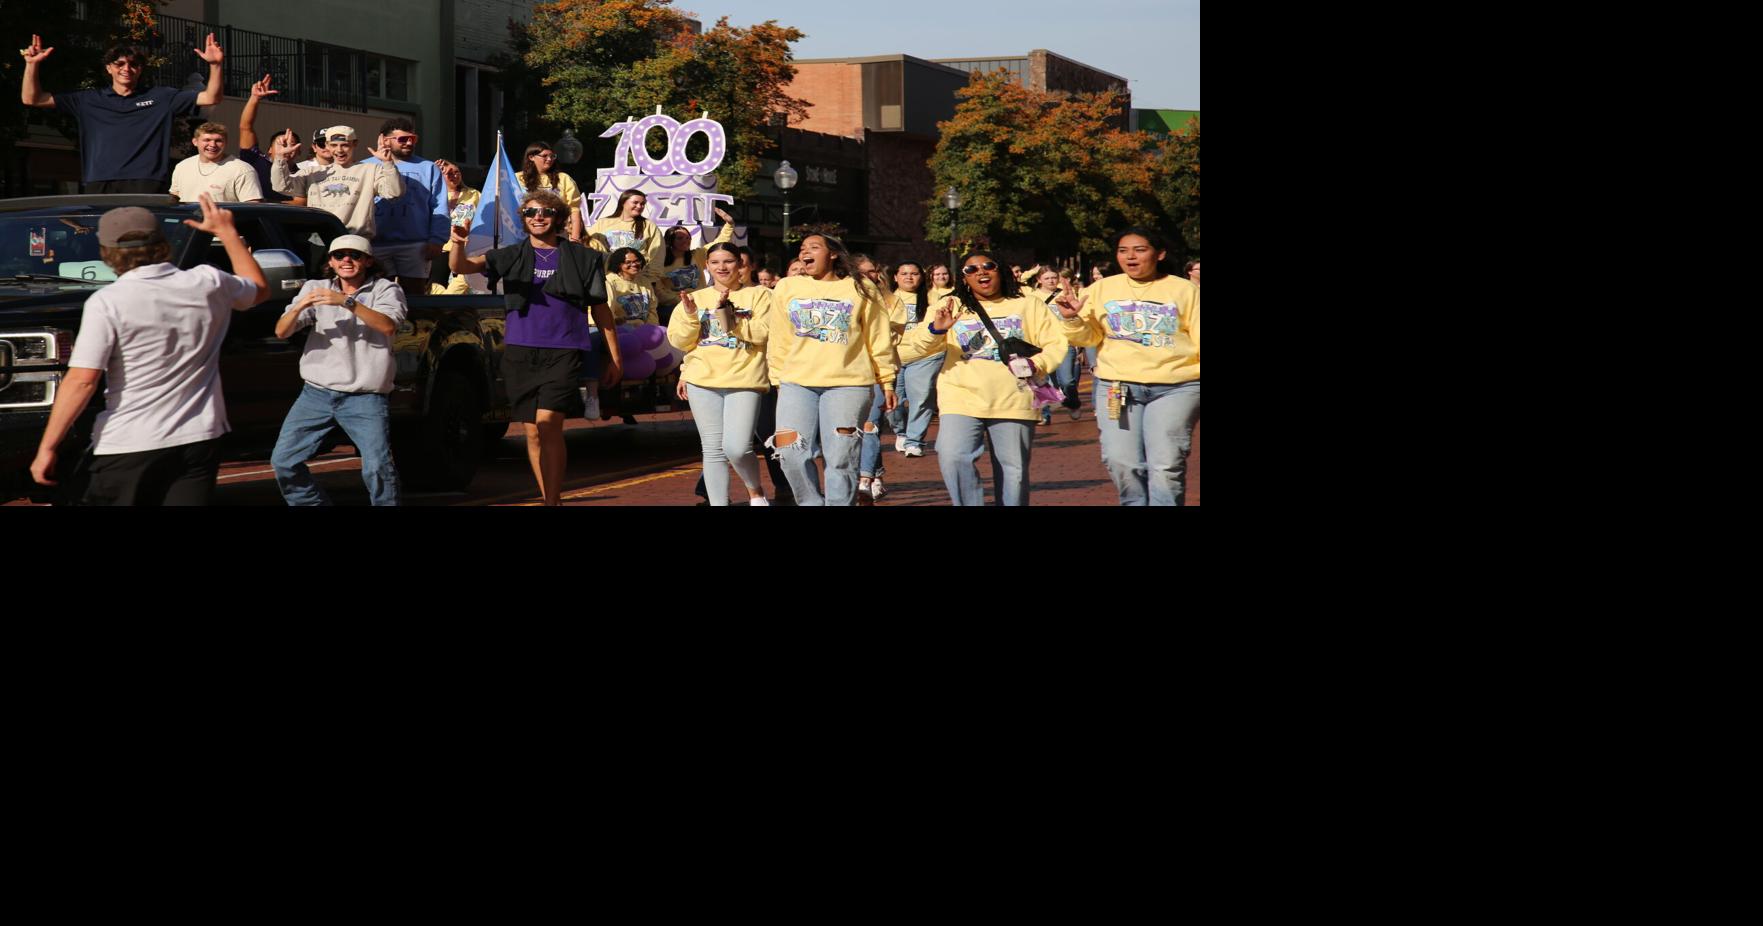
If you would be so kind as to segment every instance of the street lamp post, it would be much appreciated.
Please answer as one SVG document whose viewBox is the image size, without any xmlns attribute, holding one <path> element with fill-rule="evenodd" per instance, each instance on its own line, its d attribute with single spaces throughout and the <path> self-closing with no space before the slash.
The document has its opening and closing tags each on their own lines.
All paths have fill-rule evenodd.
<svg viewBox="0 0 1763 926">
<path fill-rule="evenodd" d="M 795 186 L 799 175 L 785 159 L 774 173 L 774 183 L 782 192 L 784 197 L 783 214 L 783 243 L 784 255 L 788 257 L 788 236 L 790 220 L 789 190 Z"/>
<path fill-rule="evenodd" d="M 956 238 L 956 232 L 958 211 L 962 203 L 961 197 L 954 187 L 950 186 L 946 191 L 944 199 L 951 216 L 950 220 L 951 224 L 949 242 L 949 249 L 950 253 L 949 266 L 951 285 L 958 278 L 956 264 L 958 260 Z"/>
</svg>

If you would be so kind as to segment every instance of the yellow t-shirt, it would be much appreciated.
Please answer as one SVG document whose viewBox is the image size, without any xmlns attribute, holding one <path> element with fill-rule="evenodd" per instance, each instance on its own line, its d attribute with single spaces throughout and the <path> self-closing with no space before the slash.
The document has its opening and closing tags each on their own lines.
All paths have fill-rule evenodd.
<svg viewBox="0 0 1763 926">
<path fill-rule="evenodd" d="M 1187 280 L 1170 274 L 1148 283 L 1136 283 L 1123 273 L 1096 282 L 1086 293 L 1078 318 L 1063 320 L 1063 329 L 1071 344 L 1082 347 L 1098 346 L 1096 376 L 1104 380 L 1165 385 L 1200 380 L 1200 289 Z"/>
<path fill-rule="evenodd" d="M 680 376 L 688 383 L 707 388 L 746 389 L 766 389 L 770 384 L 767 356 L 773 294 L 771 290 L 761 285 L 732 290 L 728 297 L 735 307 L 750 312 L 750 316 L 733 315 L 733 331 L 726 330 L 717 322 L 714 310 L 721 300 L 716 287 L 708 287 L 691 293 L 697 312 L 688 311 L 682 303 L 671 315 L 667 331 L 670 344 L 686 353 Z"/>
<path fill-rule="evenodd" d="M 768 355 L 781 365 L 781 381 L 815 387 L 883 384 L 891 389 L 898 365 L 891 339 L 888 307 L 876 299 L 873 289 L 860 289 L 852 278 L 817 280 L 806 275 L 781 279 L 773 292 L 774 319 Z"/>
</svg>

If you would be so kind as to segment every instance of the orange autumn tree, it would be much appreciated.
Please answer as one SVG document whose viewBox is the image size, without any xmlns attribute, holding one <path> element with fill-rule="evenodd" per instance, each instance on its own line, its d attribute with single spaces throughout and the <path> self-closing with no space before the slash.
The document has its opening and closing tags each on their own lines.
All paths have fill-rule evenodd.
<svg viewBox="0 0 1763 926">
<path fill-rule="evenodd" d="M 535 88 L 545 105 L 523 100 L 531 115 L 551 126 L 576 128 L 584 143 L 595 143 L 597 157 L 611 153 L 611 143 L 596 143 L 593 137 L 615 123 L 655 112 L 657 107 L 683 121 L 705 111 L 724 126 L 728 151 L 717 174 L 721 191 L 738 197 L 749 193 L 760 169 L 759 154 L 767 145 L 766 130 L 776 120 L 800 123 L 806 116 L 807 103 L 788 96 L 782 89 L 794 76 L 790 43 L 804 37 L 802 32 L 772 20 L 745 28 L 733 27 L 725 16 L 703 34 L 692 33 L 686 14 L 674 9 L 668 0 L 557 0 L 535 6 L 531 24 L 511 24 L 519 57 L 512 78 Z M 707 140 L 696 135 L 688 145 L 687 156 L 702 159 Z M 650 154 L 660 156 L 661 133 L 649 133 Z"/>
<path fill-rule="evenodd" d="M 973 76 L 969 86 L 957 92 L 960 99 L 953 119 L 939 124 L 941 139 L 931 162 L 937 189 L 927 226 L 927 238 L 947 244 L 950 218 L 941 192 L 953 185 L 963 197 L 957 238 L 989 233 L 1000 245 L 1029 247 L 1046 254 L 1097 253 L 1110 249 L 1109 233 L 1131 224 L 1162 224 L 1156 190 L 1160 170 L 1155 139 L 1111 127 L 1108 121 L 1123 112 L 1124 96 L 1113 92 L 1069 95 L 1039 92 L 1019 86 L 1002 70 Z"/>
</svg>

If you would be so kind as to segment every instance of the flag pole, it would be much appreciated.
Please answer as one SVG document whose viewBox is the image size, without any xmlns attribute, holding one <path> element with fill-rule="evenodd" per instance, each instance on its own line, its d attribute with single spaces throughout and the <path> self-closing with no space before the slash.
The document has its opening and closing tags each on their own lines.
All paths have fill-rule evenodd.
<svg viewBox="0 0 1763 926">
<path fill-rule="evenodd" d="M 501 160 L 503 156 L 503 135 L 502 130 L 498 128 L 497 137 L 497 152 L 493 160 L 492 175 L 499 185 Z M 493 232 L 493 248 L 499 248 L 500 216 L 492 218 Z M 498 190 L 495 191 L 498 197 L 505 196 L 507 192 Z"/>
</svg>

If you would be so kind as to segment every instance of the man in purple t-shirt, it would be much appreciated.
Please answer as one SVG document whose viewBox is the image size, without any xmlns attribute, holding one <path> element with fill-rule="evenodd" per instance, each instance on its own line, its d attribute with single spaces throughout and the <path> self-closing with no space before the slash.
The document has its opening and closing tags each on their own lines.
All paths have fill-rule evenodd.
<svg viewBox="0 0 1763 926">
<path fill-rule="evenodd" d="M 503 282 L 507 307 L 502 371 L 514 421 L 525 422 L 529 457 L 545 506 L 558 506 L 566 457 L 562 426 L 568 417 L 581 417 L 582 352 L 591 348 L 585 305 L 603 334 L 611 357 L 599 380 L 608 389 L 623 377 L 614 321 L 607 300 L 604 270 L 599 252 L 560 238 L 559 231 L 569 215 L 569 207 L 550 189 L 536 189 L 524 194 L 521 212 L 529 238 L 518 245 L 492 250 L 478 258 L 466 257 L 470 226 L 452 226 L 449 268 L 456 274 L 484 273 Z"/>
</svg>

